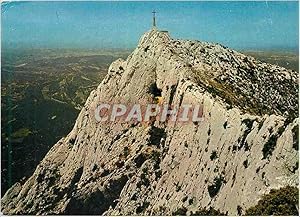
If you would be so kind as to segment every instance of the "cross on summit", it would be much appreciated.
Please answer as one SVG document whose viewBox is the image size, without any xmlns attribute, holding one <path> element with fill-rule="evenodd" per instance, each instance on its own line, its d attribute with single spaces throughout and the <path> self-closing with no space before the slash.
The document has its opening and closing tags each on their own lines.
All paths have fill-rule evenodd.
<svg viewBox="0 0 300 217">
<path fill-rule="evenodd" d="M 157 30 L 156 25 L 156 13 L 157 13 L 154 9 L 152 12 L 153 16 L 152 27 L 153 30 Z M 169 32 L 166 30 L 159 30 L 159 32 L 164 33 L 166 33 L 168 36 L 169 38 Z"/>
<path fill-rule="evenodd" d="M 152 27 L 155 28 L 156 28 L 156 19 L 155 15 L 157 12 L 155 10 L 152 12 L 153 16 L 153 23 Z"/>
</svg>

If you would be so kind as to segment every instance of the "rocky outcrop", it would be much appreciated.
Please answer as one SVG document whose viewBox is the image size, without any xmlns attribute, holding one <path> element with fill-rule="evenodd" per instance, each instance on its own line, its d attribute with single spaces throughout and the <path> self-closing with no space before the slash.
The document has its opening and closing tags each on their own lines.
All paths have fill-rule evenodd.
<svg viewBox="0 0 300 217">
<path fill-rule="evenodd" d="M 195 41 L 177 40 L 171 39 L 167 33 L 151 30 L 142 37 L 137 47 L 126 61 L 118 59 L 110 67 L 107 75 L 96 90 L 92 91 L 70 134 L 55 144 L 27 181 L 15 184 L 5 195 L 2 200 L 2 212 L 6 214 L 93 214 L 116 215 L 170 215 L 183 208 L 188 215 L 204 207 L 212 207 L 228 214 L 243 214 L 245 209 L 253 205 L 259 200 L 261 195 L 273 188 L 298 184 L 298 144 L 297 137 L 298 121 L 297 114 L 298 92 L 297 73 L 280 67 L 264 63 L 219 45 Z M 161 95 L 165 104 L 180 105 L 190 103 L 203 105 L 204 121 L 194 123 L 164 122 L 154 121 L 149 123 L 95 122 L 93 111 L 99 102 L 112 102 L 121 100 L 129 104 L 151 102 L 156 95 Z"/>
</svg>

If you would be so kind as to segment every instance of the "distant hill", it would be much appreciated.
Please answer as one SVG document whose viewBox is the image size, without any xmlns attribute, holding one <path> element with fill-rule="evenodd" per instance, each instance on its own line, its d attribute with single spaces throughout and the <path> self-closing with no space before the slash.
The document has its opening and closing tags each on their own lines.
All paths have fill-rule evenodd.
<svg viewBox="0 0 300 217">
<path fill-rule="evenodd" d="M 1 71 L 1 159 L 1 191 L 2 196 L 10 186 L 25 177 L 29 177 L 33 172 L 35 168 L 52 146 L 55 143 L 62 137 L 66 135 L 72 128 L 76 119 L 90 92 L 98 86 L 107 73 L 107 70 L 112 61 L 119 57 L 127 57 L 129 53 L 125 50 L 94 50 L 60 49 L 56 50 L 42 49 L 13 49 L 2 52 Z"/>
<path fill-rule="evenodd" d="M 297 52 L 296 51 L 292 52 L 294 51 L 241 51 L 246 54 L 254 57 L 264 62 L 266 62 L 277 65 L 299 72 L 299 56 Z"/>
</svg>

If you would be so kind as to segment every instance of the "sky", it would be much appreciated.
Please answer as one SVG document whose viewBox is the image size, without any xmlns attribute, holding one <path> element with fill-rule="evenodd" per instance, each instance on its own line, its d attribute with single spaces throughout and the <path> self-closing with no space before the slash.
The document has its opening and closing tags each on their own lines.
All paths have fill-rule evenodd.
<svg viewBox="0 0 300 217">
<path fill-rule="evenodd" d="M 244 49 L 298 49 L 299 28 L 298 23 L 298 2 L 270 2 L 266 1 L 260 2 L 93 2 L 20 2 L 2 3 L 1 14 L 2 29 L 1 33 L 2 41 L 2 48 L 90 48 L 119 48 L 130 49 L 136 46 L 141 35 L 150 29 L 152 24 L 152 10 L 157 10 L 157 28 L 163 30 L 168 30 L 173 38 L 188 39 L 220 43 L 231 48 Z"/>
</svg>

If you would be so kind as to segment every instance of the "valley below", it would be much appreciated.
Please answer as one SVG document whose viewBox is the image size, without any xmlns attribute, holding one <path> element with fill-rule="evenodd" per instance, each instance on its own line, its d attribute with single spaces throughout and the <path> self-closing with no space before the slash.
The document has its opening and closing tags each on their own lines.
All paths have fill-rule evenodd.
<svg viewBox="0 0 300 217">
<path fill-rule="evenodd" d="M 1 191 L 2 196 L 12 184 L 31 175 L 37 165 L 49 150 L 59 139 L 67 134 L 72 128 L 80 110 L 85 102 L 91 91 L 96 88 L 107 73 L 107 70 L 112 61 L 118 58 L 126 58 L 128 51 L 124 50 L 90 50 L 62 49 L 56 50 L 36 49 L 34 50 L 10 50 L 2 53 L 1 94 L 1 108 L 2 112 L 1 125 L 1 155 L 2 162 L 1 173 Z"/>
</svg>

